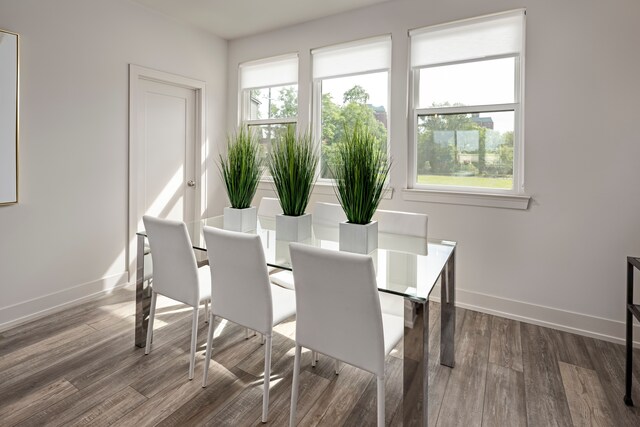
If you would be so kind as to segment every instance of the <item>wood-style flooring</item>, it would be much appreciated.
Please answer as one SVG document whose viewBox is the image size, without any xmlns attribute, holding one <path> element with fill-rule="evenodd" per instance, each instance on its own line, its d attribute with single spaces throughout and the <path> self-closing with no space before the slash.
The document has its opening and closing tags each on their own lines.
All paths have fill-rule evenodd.
<svg viewBox="0 0 640 427">
<path fill-rule="evenodd" d="M 133 345 L 134 292 L 123 288 L 108 296 L 0 333 L 0 426 L 42 426 L 111 425 L 140 427 L 150 425 L 175 426 L 201 425 L 222 426 L 260 426 L 263 364 L 263 348 L 257 336 L 245 340 L 244 328 L 225 322 L 216 322 L 216 336 L 207 389 L 201 387 L 206 329 L 203 314 L 200 322 L 195 380 L 187 380 L 191 309 L 165 299 L 159 299 L 152 352 L 147 356 Z M 456 323 L 456 367 L 452 369 L 439 365 L 439 304 L 431 304 L 429 420 L 430 426 L 640 426 L 640 409 L 626 407 L 623 402 L 624 352 L 623 346 L 458 308 Z M 302 426 L 348 426 L 375 425 L 376 383 L 373 376 L 345 364 L 339 375 L 334 375 L 332 361 L 322 356 L 317 367 L 311 368 L 309 351 L 303 354 L 297 422 Z M 277 327 L 273 345 L 269 426 L 288 425 L 295 324 L 292 320 Z M 398 348 L 387 359 L 386 425 L 401 425 L 402 353 Z M 640 351 L 636 351 L 634 398 L 640 405 Z"/>
</svg>

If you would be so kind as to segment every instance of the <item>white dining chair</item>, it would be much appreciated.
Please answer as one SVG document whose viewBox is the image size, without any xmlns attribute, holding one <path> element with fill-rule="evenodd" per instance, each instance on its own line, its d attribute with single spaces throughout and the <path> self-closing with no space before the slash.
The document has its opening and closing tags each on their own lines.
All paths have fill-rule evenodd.
<svg viewBox="0 0 640 427">
<path fill-rule="evenodd" d="M 260 202 L 258 208 L 257 215 L 264 217 L 274 217 L 278 214 L 282 214 L 282 210 L 278 198 L 263 197 Z"/>
<path fill-rule="evenodd" d="M 150 353 L 157 298 L 158 294 L 165 296 L 193 307 L 189 375 L 189 380 L 193 379 L 194 372 L 199 306 L 202 302 L 206 305 L 211 300 L 210 271 L 208 265 L 198 268 L 191 241 L 184 222 L 147 216 L 143 216 L 143 221 L 149 242 L 153 264 L 153 275 L 152 294 L 145 353 Z M 205 305 L 205 314 L 208 309 Z"/>
<path fill-rule="evenodd" d="M 428 215 L 424 214 L 408 212 L 384 210 L 378 209 L 375 213 L 373 219 L 378 221 L 378 231 L 381 233 L 386 233 L 424 238 L 427 239 L 428 229 Z"/>
<path fill-rule="evenodd" d="M 377 210 L 374 215 L 374 220 L 378 221 L 378 232 L 405 236 L 417 237 L 427 239 L 428 225 L 428 215 L 424 214 L 398 211 L 382 210 Z M 380 298 L 381 308 L 383 312 L 400 316 L 404 316 L 404 298 L 388 293 L 380 292 Z"/>
<path fill-rule="evenodd" d="M 339 204 L 320 202 L 315 202 L 314 206 L 312 218 L 315 224 L 326 225 L 334 225 L 347 220 L 347 218 L 341 205 Z"/>
<path fill-rule="evenodd" d="M 295 426 L 301 353 L 303 347 L 316 351 L 374 374 L 377 379 L 377 418 L 379 426 L 383 426 L 385 419 L 385 358 L 401 339 L 403 334 L 404 318 L 381 312 L 373 263 L 371 256 L 329 250 L 291 242 L 290 247 L 294 277 L 296 285 L 296 303 L 297 309 L 295 354 L 291 403 L 290 426 Z"/>
<path fill-rule="evenodd" d="M 210 316 L 206 350 L 205 369 L 203 377 L 203 387 L 206 387 L 208 371 L 211 356 L 214 325 L 214 318 L 218 316 L 260 333 L 265 337 L 265 355 L 262 423 L 267 421 L 268 411 L 272 339 L 273 327 L 296 313 L 295 293 L 290 290 L 279 287 L 270 283 L 263 248 L 259 236 L 255 235 L 204 227 L 204 235 L 212 273 L 211 292 L 214 296 Z"/>
</svg>

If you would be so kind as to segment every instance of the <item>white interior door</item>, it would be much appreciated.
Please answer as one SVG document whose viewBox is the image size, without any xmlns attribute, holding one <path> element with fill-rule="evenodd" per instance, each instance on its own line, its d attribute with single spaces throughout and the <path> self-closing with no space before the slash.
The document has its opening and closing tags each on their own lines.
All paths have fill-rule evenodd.
<svg viewBox="0 0 640 427">
<path fill-rule="evenodd" d="M 143 79 L 138 86 L 139 107 L 137 129 L 141 152 L 137 169 L 139 174 L 139 216 L 148 215 L 192 222 L 195 218 L 196 179 L 195 170 L 196 98 L 194 90 L 165 83 Z"/>
<path fill-rule="evenodd" d="M 142 218 L 145 214 L 189 222 L 201 217 L 201 200 L 206 199 L 206 168 L 201 167 L 201 159 L 206 158 L 204 116 L 205 82 L 138 66 L 130 65 L 129 117 L 129 235 L 127 262 L 130 282 L 135 279 L 137 248 L 136 232 L 143 229 Z"/>
</svg>

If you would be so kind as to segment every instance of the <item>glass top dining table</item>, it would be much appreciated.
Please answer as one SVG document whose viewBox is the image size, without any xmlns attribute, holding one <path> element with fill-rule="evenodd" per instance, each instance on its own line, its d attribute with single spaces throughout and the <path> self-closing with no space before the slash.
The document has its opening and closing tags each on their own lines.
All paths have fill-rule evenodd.
<svg viewBox="0 0 640 427">
<path fill-rule="evenodd" d="M 440 364 L 454 368 L 455 298 L 455 275 L 456 241 L 424 238 L 378 232 L 378 248 L 369 254 L 372 258 L 376 272 L 378 289 L 382 292 L 404 297 L 403 383 L 403 425 L 427 425 L 428 415 L 428 359 L 429 327 L 429 297 L 440 282 Z M 146 343 L 146 333 L 150 299 L 149 273 L 145 273 L 145 259 L 149 254 L 145 231 L 138 231 L 137 236 L 136 313 L 135 342 L 137 346 L 144 347 Z M 257 229 L 247 232 L 260 235 L 268 266 L 286 270 L 292 270 L 288 241 L 278 239 L 274 217 L 258 217 Z M 311 237 L 299 243 L 339 251 L 339 224 L 321 224 L 313 223 Z M 203 232 L 204 227 L 224 228 L 223 215 L 185 223 L 194 249 L 206 263 L 206 247 Z"/>
<path fill-rule="evenodd" d="M 373 259 L 377 275 L 377 286 L 380 291 L 394 294 L 408 298 L 426 301 L 434 288 L 445 266 L 456 248 L 456 242 L 438 239 L 426 239 L 418 237 L 379 232 L 378 237 L 378 248 L 369 254 Z M 247 233 L 258 234 L 261 238 L 268 266 L 288 270 L 292 270 L 289 252 L 289 241 L 278 240 L 274 217 L 258 217 L 257 228 Z M 318 224 L 314 223 L 312 227 L 312 236 L 301 243 L 338 251 L 339 247 L 338 224 L 332 225 Z M 223 215 L 186 223 L 188 232 L 195 250 L 206 251 L 206 247 L 203 232 L 204 226 L 224 229 Z M 139 231 L 137 235 L 146 237 L 146 231 Z"/>
</svg>

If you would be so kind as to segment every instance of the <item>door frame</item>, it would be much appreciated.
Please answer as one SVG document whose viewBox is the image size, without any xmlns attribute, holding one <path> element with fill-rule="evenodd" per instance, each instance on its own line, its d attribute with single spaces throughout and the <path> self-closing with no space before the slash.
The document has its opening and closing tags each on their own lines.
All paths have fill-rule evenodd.
<svg viewBox="0 0 640 427">
<path fill-rule="evenodd" d="M 206 123 L 205 82 L 186 77 L 148 68 L 133 64 L 129 64 L 129 115 L 128 204 L 128 220 L 126 258 L 129 284 L 135 283 L 136 261 L 136 237 L 138 217 L 138 170 L 140 141 L 138 139 L 137 131 L 139 100 L 137 96 L 140 80 L 147 80 L 194 90 L 195 94 L 195 156 L 194 175 L 196 179 L 196 193 L 194 197 L 194 214 L 197 220 L 202 214 L 202 201 L 206 201 L 207 175 L 207 168 L 202 169 L 202 160 L 207 158 L 206 135 Z"/>
</svg>

